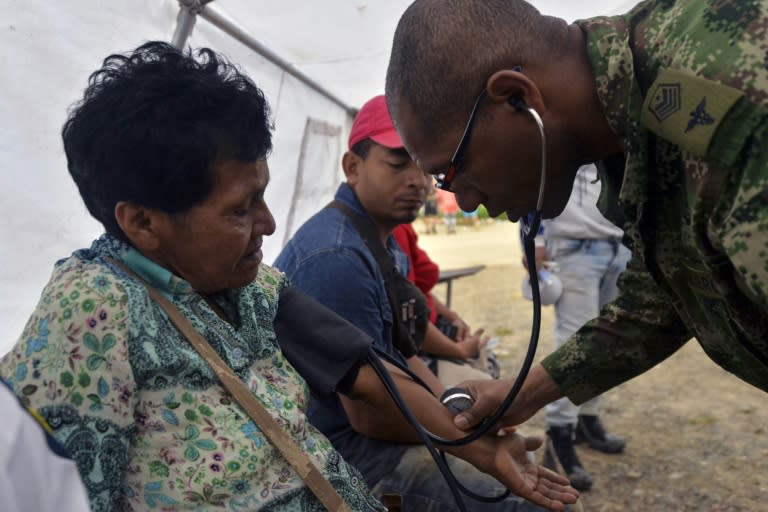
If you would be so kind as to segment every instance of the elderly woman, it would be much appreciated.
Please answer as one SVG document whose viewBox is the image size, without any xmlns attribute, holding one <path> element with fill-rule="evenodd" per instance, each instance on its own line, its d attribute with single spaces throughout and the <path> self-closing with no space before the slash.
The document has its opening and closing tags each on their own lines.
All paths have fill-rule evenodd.
<svg viewBox="0 0 768 512">
<path fill-rule="evenodd" d="M 400 418 L 370 366 L 365 364 L 369 343 L 364 335 L 290 286 L 282 274 L 262 264 L 261 241 L 276 228 L 263 196 L 270 177 L 266 157 L 272 147 L 268 107 L 261 91 L 244 75 L 209 49 L 186 55 L 163 43 L 147 43 L 128 55 L 111 55 L 91 78 L 83 99 L 72 111 L 62 131 L 69 170 L 90 213 L 105 226 L 106 233 L 90 246 L 59 262 L 17 345 L 0 361 L 0 373 L 23 399 L 41 412 L 77 464 L 93 510 L 143 509 L 320 510 L 320 504 L 288 463 L 223 386 L 207 362 L 193 348 L 147 291 L 146 282 L 172 302 L 302 449 L 354 511 L 383 510 L 357 472 L 340 458 L 327 439 L 306 421 L 307 382 L 315 393 L 343 392 L 379 407 L 384 418 Z M 452 451 L 540 504 L 558 508 L 576 496 L 565 480 L 525 461 L 524 450 L 536 448 L 541 440 L 516 437 L 485 439 Z M 446 409 L 403 375 L 395 375 L 404 394 L 426 425 L 443 436 L 459 436 Z M 336 358 L 328 348 L 340 344 L 356 347 L 355 357 Z"/>
</svg>

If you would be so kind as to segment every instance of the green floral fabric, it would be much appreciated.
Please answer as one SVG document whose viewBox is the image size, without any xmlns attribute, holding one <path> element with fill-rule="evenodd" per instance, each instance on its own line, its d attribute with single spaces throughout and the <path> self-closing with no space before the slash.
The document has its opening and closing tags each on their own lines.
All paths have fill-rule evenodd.
<svg viewBox="0 0 768 512">
<path fill-rule="evenodd" d="M 370 494 L 358 472 L 343 461 L 323 435 L 308 423 L 305 413 L 309 394 L 305 383 L 280 352 L 272 324 L 285 277 L 263 264 L 255 281 L 242 289 L 225 291 L 212 297 L 232 322 L 223 321 L 187 283 L 106 234 L 91 246 L 59 262 L 17 344 L 0 362 L 0 372 L 24 402 L 38 410 L 77 463 L 94 511 L 121 510 L 208 510 L 212 509 L 302 511 L 325 510 L 287 463 L 219 382 L 209 367 L 149 297 L 144 287 L 105 258 L 122 259 L 130 268 L 170 298 L 305 451 L 355 511 L 384 510 Z"/>
</svg>

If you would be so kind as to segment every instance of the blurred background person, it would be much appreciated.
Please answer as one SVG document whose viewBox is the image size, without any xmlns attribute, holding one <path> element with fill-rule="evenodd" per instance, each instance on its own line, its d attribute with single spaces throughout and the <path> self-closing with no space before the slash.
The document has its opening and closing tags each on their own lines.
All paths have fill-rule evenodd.
<svg viewBox="0 0 768 512">
<path fill-rule="evenodd" d="M 588 321 L 598 316 L 602 306 L 614 299 L 618 292 L 617 280 L 630 258 L 630 252 L 621 242 L 623 231 L 603 217 L 596 205 L 601 189 L 596 167 L 591 164 L 580 167 L 576 175 L 573 190 L 563 212 L 557 217 L 543 222 L 535 241 L 536 268 L 540 271 L 545 264 L 559 280 L 563 288 L 558 300 L 554 303 L 556 319 L 554 330 L 556 347 L 560 346 Z M 575 488 L 581 491 L 588 490 L 593 484 L 592 478 L 584 468 L 574 448 L 574 442 L 586 442 L 588 446 L 604 453 L 621 453 L 626 443 L 623 439 L 606 432 L 598 415 L 599 396 L 579 406 L 574 405 L 566 396 L 546 406 L 545 420 L 548 428 L 547 432 L 556 456 Z"/>
<path fill-rule="evenodd" d="M 425 228 L 424 231 L 425 234 L 437 234 L 437 225 L 440 221 L 439 211 L 438 209 L 436 193 L 436 188 L 433 184 L 426 196 L 422 217 L 422 220 Z"/>
<path fill-rule="evenodd" d="M 459 207 L 456 199 L 454 193 L 445 191 L 437 188 L 436 193 L 438 208 L 443 217 L 443 218 L 447 233 L 456 233 L 456 220 Z"/>
</svg>

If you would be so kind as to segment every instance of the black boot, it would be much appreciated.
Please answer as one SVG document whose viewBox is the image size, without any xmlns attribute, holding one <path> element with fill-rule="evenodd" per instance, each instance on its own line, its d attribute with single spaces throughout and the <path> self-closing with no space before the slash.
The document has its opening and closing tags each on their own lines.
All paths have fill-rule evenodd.
<svg viewBox="0 0 768 512">
<path fill-rule="evenodd" d="M 602 425 L 598 416 L 594 415 L 579 415 L 576 431 L 576 443 L 586 442 L 592 448 L 601 452 L 611 454 L 621 453 L 624 449 L 626 443 L 622 438 L 606 432 Z"/>
<path fill-rule="evenodd" d="M 570 424 L 566 426 L 550 426 L 547 434 L 551 441 L 552 446 L 559 463 L 574 488 L 579 491 L 586 491 L 590 489 L 593 483 L 590 476 L 583 467 L 575 451 L 573 443 L 573 428 Z"/>
</svg>

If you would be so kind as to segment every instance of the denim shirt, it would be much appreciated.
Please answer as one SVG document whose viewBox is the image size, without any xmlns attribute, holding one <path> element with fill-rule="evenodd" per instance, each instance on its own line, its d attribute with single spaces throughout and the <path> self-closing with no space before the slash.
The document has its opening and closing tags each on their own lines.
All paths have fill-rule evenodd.
<svg viewBox="0 0 768 512">
<path fill-rule="evenodd" d="M 324 208 L 314 215 L 297 231 L 278 256 L 274 263 L 299 288 L 355 325 L 372 338 L 375 346 L 405 364 L 405 360 L 392 344 L 392 314 L 382 274 L 374 257 L 348 217 L 335 208 Z M 338 398 L 332 397 L 327 399 L 313 396 L 310 401 L 308 416 L 311 422 L 327 436 L 342 455 L 362 472 L 368 484 L 372 486 L 386 473 L 393 470 L 407 446 L 370 439 L 353 430 Z M 335 198 L 366 216 L 365 210 L 347 183 L 339 185 Z M 390 235 L 387 245 L 399 271 L 406 275 L 408 268 L 407 258 Z"/>
</svg>

